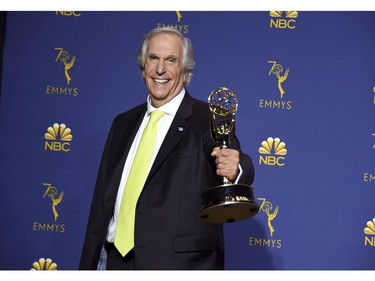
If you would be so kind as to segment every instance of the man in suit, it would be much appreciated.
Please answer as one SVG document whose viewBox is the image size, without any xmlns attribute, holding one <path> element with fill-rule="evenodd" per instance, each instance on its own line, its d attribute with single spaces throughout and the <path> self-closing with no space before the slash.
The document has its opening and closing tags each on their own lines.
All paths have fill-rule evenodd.
<svg viewBox="0 0 375 281">
<path fill-rule="evenodd" d="M 191 42 L 175 28 L 155 28 L 146 36 L 138 54 L 138 60 L 149 95 L 146 102 L 116 117 L 112 125 L 104 150 L 94 192 L 79 269 L 96 269 L 102 248 L 105 248 L 107 256 L 107 269 L 224 269 L 224 248 L 223 225 L 206 223 L 199 218 L 198 212 L 202 204 L 201 194 L 214 186 L 222 184 L 222 177 L 240 183 L 252 184 L 254 177 L 254 172 L 251 158 L 241 152 L 240 144 L 234 132 L 231 137 L 231 148 L 225 149 L 216 148 L 211 137 L 210 120 L 210 112 L 207 104 L 191 97 L 185 89 L 191 78 L 195 63 L 193 57 Z M 135 207 L 134 244 L 129 252 L 121 254 L 116 244 L 116 235 L 122 198 L 129 173 L 140 138 L 149 118 L 150 113 L 156 109 L 165 112 L 158 122 L 158 134 L 149 171 Z"/>
</svg>

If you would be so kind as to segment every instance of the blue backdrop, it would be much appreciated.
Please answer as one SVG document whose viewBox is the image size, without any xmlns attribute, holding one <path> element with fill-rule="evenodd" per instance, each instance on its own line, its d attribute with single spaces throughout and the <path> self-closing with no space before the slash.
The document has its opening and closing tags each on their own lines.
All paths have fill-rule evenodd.
<svg viewBox="0 0 375 281">
<path fill-rule="evenodd" d="M 223 86 L 233 89 L 239 97 L 239 108 L 236 118 L 237 132 L 245 152 L 252 156 L 256 170 L 255 197 L 262 209 L 254 218 L 225 225 L 226 269 L 375 269 L 375 51 L 375 12 L 283 12 L 279 11 L 249 12 L 199 12 L 183 11 L 151 12 L 8 12 L 7 17 L 1 90 L 0 131 L 1 243 L 2 254 L 0 269 L 36 269 L 40 259 L 50 259 L 59 270 L 77 269 L 94 185 L 102 151 L 113 117 L 144 101 L 147 94 L 136 60 L 136 52 L 145 33 L 157 26 L 175 25 L 192 40 L 197 66 L 188 92 L 205 101 L 211 91 Z M 55 268 L 45 265 L 41 269 Z"/>
</svg>

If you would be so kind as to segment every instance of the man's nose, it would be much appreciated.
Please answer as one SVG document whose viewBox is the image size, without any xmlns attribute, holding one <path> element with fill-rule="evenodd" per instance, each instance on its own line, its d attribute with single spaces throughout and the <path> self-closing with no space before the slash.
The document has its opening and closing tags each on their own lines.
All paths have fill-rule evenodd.
<svg viewBox="0 0 375 281">
<path fill-rule="evenodd" d="M 166 70 L 165 63 L 161 60 L 160 60 L 157 65 L 156 67 L 156 71 L 158 75 L 160 75 L 164 74 Z"/>
</svg>

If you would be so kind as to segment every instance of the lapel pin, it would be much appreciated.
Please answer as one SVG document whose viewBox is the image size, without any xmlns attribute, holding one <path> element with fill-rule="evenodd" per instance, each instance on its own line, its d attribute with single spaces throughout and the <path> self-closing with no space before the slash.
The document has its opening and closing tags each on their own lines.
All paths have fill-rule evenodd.
<svg viewBox="0 0 375 281">
<path fill-rule="evenodd" d="M 182 126 L 178 126 L 177 131 L 179 132 L 183 132 L 184 131 L 184 127 Z"/>
</svg>

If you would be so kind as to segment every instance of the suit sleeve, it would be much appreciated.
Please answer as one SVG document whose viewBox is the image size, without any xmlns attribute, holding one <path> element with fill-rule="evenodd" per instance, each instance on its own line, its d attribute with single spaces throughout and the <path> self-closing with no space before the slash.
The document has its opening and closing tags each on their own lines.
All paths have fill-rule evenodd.
<svg viewBox="0 0 375 281">
<path fill-rule="evenodd" d="M 106 233 L 105 220 L 103 217 L 104 207 L 104 196 L 107 179 L 106 178 L 110 153 L 109 152 L 113 137 L 114 129 L 114 125 L 112 124 L 104 149 L 98 173 L 90 210 L 84 243 L 80 260 L 79 269 L 85 269 L 96 270 L 99 258 L 101 249 L 103 245 Z"/>
<path fill-rule="evenodd" d="M 238 150 L 240 154 L 240 164 L 243 171 L 243 173 L 239 179 L 238 182 L 239 183 L 251 185 L 253 183 L 255 174 L 253 163 L 251 157 L 243 152 L 241 148 L 240 142 L 235 133 L 235 129 L 233 129 L 230 139 L 230 148 Z"/>
</svg>

